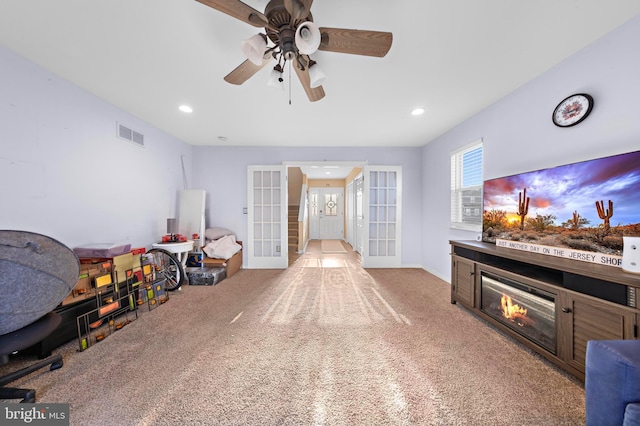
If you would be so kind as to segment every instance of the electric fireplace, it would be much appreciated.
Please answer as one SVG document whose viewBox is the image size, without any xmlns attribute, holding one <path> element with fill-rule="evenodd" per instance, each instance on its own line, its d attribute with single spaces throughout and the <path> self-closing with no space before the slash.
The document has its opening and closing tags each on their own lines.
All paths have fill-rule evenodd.
<svg viewBox="0 0 640 426">
<path fill-rule="evenodd" d="M 543 347 L 552 353 L 556 355 L 556 312 L 555 295 L 548 292 L 517 281 L 483 271 L 481 271 L 481 297 L 480 310 L 524 337 Z"/>
</svg>

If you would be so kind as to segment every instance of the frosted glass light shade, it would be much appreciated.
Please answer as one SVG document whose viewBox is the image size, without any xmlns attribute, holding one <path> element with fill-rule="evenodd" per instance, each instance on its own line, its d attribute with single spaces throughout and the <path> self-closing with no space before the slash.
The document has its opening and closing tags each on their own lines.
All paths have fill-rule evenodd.
<svg viewBox="0 0 640 426">
<path fill-rule="evenodd" d="M 309 69 L 310 85 L 311 88 L 316 88 L 322 85 L 326 81 L 327 77 L 321 69 L 317 64 L 313 64 Z"/>
<path fill-rule="evenodd" d="M 276 88 L 282 90 L 284 90 L 284 84 L 282 80 L 282 72 L 280 72 L 275 69 L 273 69 L 270 73 L 269 79 L 267 83 L 268 86 Z"/>
<path fill-rule="evenodd" d="M 296 29 L 295 38 L 295 43 L 299 53 L 309 55 L 317 51 L 321 41 L 321 35 L 318 27 L 315 23 L 308 21 L 303 23 Z"/>
<path fill-rule="evenodd" d="M 244 56 L 254 64 L 259 66 L 262 65 L 264 53 L 266 49 L 266 41 L 264 35 L 260 34 L 256 34 L 248 39 L 241 42 L 241 49 Z"/>
</svg>

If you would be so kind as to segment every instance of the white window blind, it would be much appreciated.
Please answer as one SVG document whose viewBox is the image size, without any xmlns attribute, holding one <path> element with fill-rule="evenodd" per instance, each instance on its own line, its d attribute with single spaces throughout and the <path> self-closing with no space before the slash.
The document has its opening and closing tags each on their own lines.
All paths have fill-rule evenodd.
<svg viewBox="0 0 640 426">
<path fill-rule="evenodd" d="M 451 227 L 461 229 L 476 231 L 482 231 L 483 186 L 482 157 L 483 149 L 482 138 L 464 147 L 451 153 Z"/>
</svg>

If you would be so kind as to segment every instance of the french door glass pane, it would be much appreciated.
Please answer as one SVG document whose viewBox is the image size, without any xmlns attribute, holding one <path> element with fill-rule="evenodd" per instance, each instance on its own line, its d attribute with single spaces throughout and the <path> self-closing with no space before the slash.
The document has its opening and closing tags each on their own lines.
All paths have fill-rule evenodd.
<svg viewBox="0 0 640 426">
<path fill-rule="evenodd" d="M 387 220 L 390 222 L 395 222 L 396 220 L 396 207 L 394 206 L 389 206 L 388 209 L 388 215 Z"/>
<path fill-rule="evenodd" d="M 370 223 L 369 228 L 369 235 L 370 239 L 377 239 L 378 237 L 378 225 L 375 223 Z"/>
<path fill-rule="evenodd" d="M 387 207 L 379 207 L 379 215 L 378 220 L 382 222 L 386 221 L 387 219 Z"/>
<path fill-rule="evenodd" d="M 386 256 L 387 254 L 386 245 L 386 241 L 379 241 L 378 244 L 378 256 Z"/>
<path fill-rule="evenodd" d="M 254 199 L 253 201 L 255 206 L 256 205 L 262 204 L 262 190 L 260 189 L 254 189 L 253 193 Z"/>
<path fill-rule="evenodd" d="M 390 188 L 388 191 L 388 198 L 387 203 L 390 205 L 396 205 L 397 203 L 397 192 L 395 188 Z"/>
<path fill-rule="evenodd" d="M 387 224 L 385 223 L 380 223 L 378 226 L 378 238 L 382 240 L 386 240 L 387 238 Z"/>
<path fill-rule="evenodd" d="M 375 188 L 371 188 L 370 193 L 370 204 L 377 205 L 378 203 L 378 193 L 376 189 Z"/>
<path fill-rule="evenodd" d="M 386 188 L 384 189 L 379 189 L 378 192 L 378 203 L 381 204 L 387 204 L 387 190 Z"/>
<path fill-rule="evenodd" d="M 377 186 L 380 187 L 386 187 L 387 185 L 387 172 L 379 172 L 378 175 L 378 182 Z"/>
</svg>

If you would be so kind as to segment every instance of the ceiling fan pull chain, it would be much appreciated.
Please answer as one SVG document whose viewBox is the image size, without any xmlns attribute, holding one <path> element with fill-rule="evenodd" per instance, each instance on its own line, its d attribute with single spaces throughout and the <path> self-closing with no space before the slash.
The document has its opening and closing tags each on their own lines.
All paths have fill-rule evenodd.
<svg viewBox="0 0 640 426">
<path fill-rule="evenodd" d="M 289 90 L 289 105 L 291 105 L 291 80 L 292 82 L 291 73 L 291 65 L 292 61 L 289 61 L 289 76 L 288 80 Z"/>
</svg>

